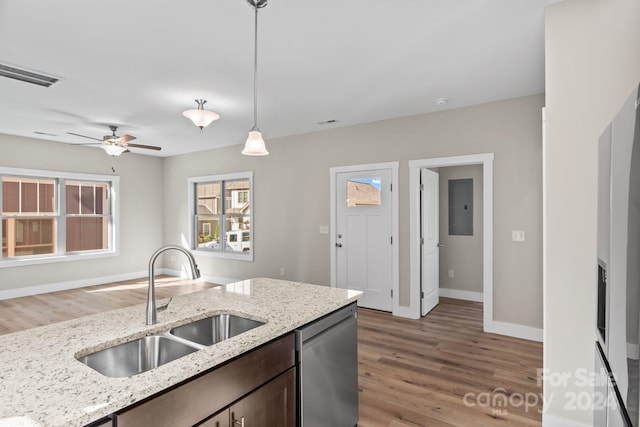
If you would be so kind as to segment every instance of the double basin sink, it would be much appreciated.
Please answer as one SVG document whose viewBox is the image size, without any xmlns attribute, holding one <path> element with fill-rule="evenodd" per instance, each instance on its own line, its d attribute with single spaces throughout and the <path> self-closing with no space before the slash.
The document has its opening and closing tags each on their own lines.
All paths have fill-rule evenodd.
<svg viewBox="0 0 640 427">
<path fill-rule="evenodd" d="M 128 377 L 145 372 L 187 355 L 265 324 L 261 322 L 229 314 L 219 314 L 173 328 L 168 331 L 144 337 L 89 354 L 77 359 L 81 362 L 102 374 L 108 377 Z"/>
</svg>

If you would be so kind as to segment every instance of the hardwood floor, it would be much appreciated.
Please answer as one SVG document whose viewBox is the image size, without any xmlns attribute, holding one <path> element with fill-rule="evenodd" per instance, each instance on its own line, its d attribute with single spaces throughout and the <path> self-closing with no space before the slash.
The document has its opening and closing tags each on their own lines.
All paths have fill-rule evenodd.
<svg viewBox="0 0 640 427">
<path fill-rule="evenodd" d="M 542 367 L 542 344 L 482 332 L 482 303 L 441 298 L 441 303 L 427 316 L 417 321 L 393 317 L 388 313 L 359 309 L 358 328 L 360 407 L 359 427 L 440 427 L 541 426 L 541 386 L 537 385 L 537 368 Z M 0 335 L 42 325 L 146 302 L 147 278 L 0 301 Z M 172 277 L 157 277 L 156 291 L 158 300 L 214 286 L 204 283 L 188 283 Z"/>
<path fill-rule="evenodd" d="M 510 426 L 541 426 L 542 387 L 537 385 L 537 369 L 542 367 L 542 344 L 482 332 L 482 303 L 441 298 L 440 303 L 431 313 L 419 320 L 400 319 L 383 312 L 360 309 L 358 321 L 360 409 L 359 427 L 388 426 L 392 427 L 439 426 Z"/>
<path fill-rule="evenodd" d="M 0 300 L 0 334 L 4 334 L 111 310 L 146 303 L 148 282 L 147 278 L 139 279 L 56 292 L 4 300 Z M 167 276 L 157 276 L 155 280 L 156 300 L 160 301 L 166 298 L 216 286 L 203 282 L 194 282 Z"/>
</svg>

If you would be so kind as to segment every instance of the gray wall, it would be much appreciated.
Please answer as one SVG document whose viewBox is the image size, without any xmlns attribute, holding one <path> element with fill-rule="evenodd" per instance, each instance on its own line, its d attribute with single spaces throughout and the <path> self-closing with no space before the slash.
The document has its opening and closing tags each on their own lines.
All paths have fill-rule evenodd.
<svg viewBox="0 0 640 427">
<path fill-rule="evenodd" d="M 640 79 L 640 2 L 633 0 L 572 0 L 557 3 L 546 8 L 545 26 L 546 50 L 546 148 L 545 153 L 546 205 L 545 277 L 544 366 L 550 372 L 569 376 L 567 383 L 555 387 L 550 383 L 544 383 L 545 401 L 550 402 L 543 417 L 563 417 L 591 424 L 592 412 L 590 408 L 570 408 L 572 400 L 581 393 L 592 393 L 591 387 L 581 387 L 576 379 L 576 368 L 593 370 L 596 315 L 597 165 L 598 138 Z"/>
<path fill-rule="evenodd" d="M 163 205 L 162 174 L 163 160 L 159 158 L 128 153 L 117 158 L 115 162 L 116 174 L 120 176 L 120 239 L 121 243 L 119 256 L 90 260 L 4 268 L 0 269 L 0 290 L 11 289 L 119 275 L 145 271 L 150 255 L 163 243 Z M 112 160 L 102 149 L 77 146 L 0 134 L 0 166 L 9 167 L 110 175 Z"/>
<path fill-rule="evenodd" d="M 254 263 L 200 256 L 198 262 L 204 275 L 240 279 L 259 276 L 279 277 L 280 267 L 286 268 L 288 279 L 326 285 L 330 284 L 329 236 L 319 234 L 318 226 L 329 225 L 329 167 L 393 161 L 399 161 L 400 236 L 398 240 L 400 255 L 400 304 L 409 305 L 409 184 L 408 160 L 494 152 L 494 259 L 496 263 L 494 278 L 494 320 L 538 327 L 542 327 L 542 250 L 541 111 L 545 97 L 538 95 L 435 113 L 401 118 L 277 139 L 268 138 L 268 124 L 263 125 L 270 155 L 262 158 L 242 157 L 240 145 L 191 154 L 171 157 L 165 160 L 165 243 L 182 242 L 188 232 L 186 177 L 254 170 L 254 200 L 255 259 Z M 510 237 L 513 229 L 527 231 L 527 244 L 512 244 Z M 179 263 L 168 260 L 168 268 L 180 269 Z"/>
<path fill-rule="evenodd" d="M 483 203 L 483 165 L 471 165 L 439 168 L 439 199 L 440 225 L 439 242 L 444 245 L 440 250 L 439 266 L 440 288 L 482 293 L 483 289 Z M 473 236 L 449 235 L 449 195 L 448 186 L 451 179 L 473 179 Z M 502 268 L 499 258 L 494 261 L 496 268 Z M 447 270 L 454 270 L 454 278 L 449 278 Z"/>
</svg>

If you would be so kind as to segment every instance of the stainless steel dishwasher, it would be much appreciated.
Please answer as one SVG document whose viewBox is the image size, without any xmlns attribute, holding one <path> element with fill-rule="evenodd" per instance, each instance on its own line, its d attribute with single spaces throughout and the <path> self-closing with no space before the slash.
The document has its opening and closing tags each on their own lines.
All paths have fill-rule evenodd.
<svg viewBox="0 0 640 427">
<path fill-rule="evenodd" d="M 357 348 L 357 307 L 354 303 L 296 330 L 296 359 L 298 366 L 298 423 L 300 427 L 355 427 L 358 421 L 358 371 Z"/>
</svg>

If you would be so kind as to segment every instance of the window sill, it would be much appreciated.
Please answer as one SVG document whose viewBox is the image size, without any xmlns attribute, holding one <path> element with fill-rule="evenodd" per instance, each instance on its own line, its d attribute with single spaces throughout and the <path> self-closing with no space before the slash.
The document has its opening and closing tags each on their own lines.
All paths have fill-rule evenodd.
<svg viewBox="0 0 640 427">
<path fill-rule="evenodd" d="M 59 255 L 49 255 L 35 256 L 27 258 L 4 258 L 0 259 L 0 269 L 5 268 L 34 265 L 39 265 L 52 263 L 96 259 L 111 257 L 119 255 L 117 251 L 102 251 L 98 252 L 92 252 L 78 253 Z"/>
</svg>

